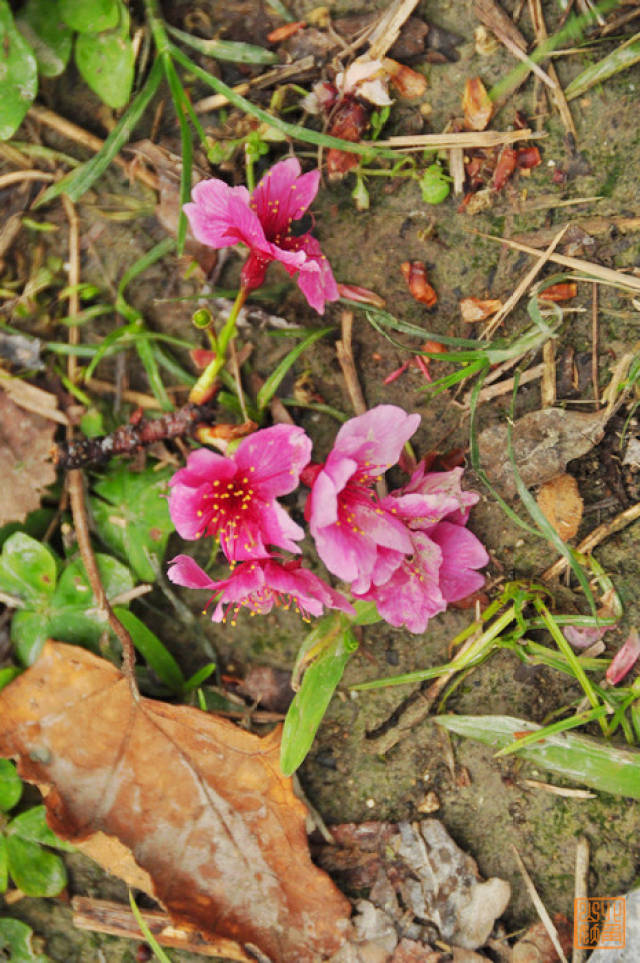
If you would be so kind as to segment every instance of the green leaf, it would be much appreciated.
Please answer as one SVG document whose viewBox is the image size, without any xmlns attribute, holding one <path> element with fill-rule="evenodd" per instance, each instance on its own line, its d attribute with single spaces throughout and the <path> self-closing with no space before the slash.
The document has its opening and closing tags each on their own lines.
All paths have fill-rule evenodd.
<svg viewBox="0 0 640 963">
<path fill-rule="evenodd" d="M 51 551 L 34 539 L 22 532 L 16 532 L 5 541 L 0 559 L 0 590 L 17 597 L 28 603 L 46 600 L 52 596 L 56 586 L 56 561 Z"/>
<path fill-rule="evenodd" d="M 31 842 L 49 846 L 70 852 L 75 852 L 75 847 L 66 841 L 58 838 L 48 825 L 45 817 L 46 809 L 45 805 L 38 805 L 16 816 L 10 823 L 7 830 L 8 834 L 13 834 Z"/>
<path fill-rule="evenodd" d="M 59 13 L 67 25 L 80 33 L 96 33 L 114 28 L 118 23 L 120 13 L 118 0 L 58 0 Z"/>
<path fill-rule="evenodd" d="M 30 666 L 37 660 L 49 635 L 49 620 L 40 612 L 29 609 L 21 609 L 14 614 L 11 625 L 11 640 L 14 645 L 16 657 L 23 666 Z"/>
<path fill-rule="evenodd" d="M 62 641 L 94 648 L 98 645 L 101 635 L 107 627 L 107 623 L 97 610 L 96 603 L 83 565 L 80 559 L 75 559 L 65 570 L 60 578 L 49 612 L 48 635 Z M 101 579 L 107 598 L 111 599 L 131 590 L 134 584 L 130 571 L 115 558 L 102 554 L 97 554 L 96 559 Z"/>
<path fill-rule="evenodd" d="M 568 101 L 580 96 L 593 86 L 606 80 L 617 73 L 640 61 L 640 35 L 636 34 L 635 39 L 625 45 L 621 45 L 597 63 L 591 65 L 571 81 L 565 89 L 565 96 Z"/>
<path fill-rule="evenodd" d="M 9 139 L 20 125 L 36 95 L 38 84 L 36 59 L 31 48 L 16 28 L 10 8 L 6 0 L 0 0 L 0 141 Z"/>
<path fill-rule="evenodd" d="M 328 333 L 334 330 L 333 326 L 327 326 L 311 332 L 290 351 L 280 362 L 258 391 L 257 402 L 259 410 L 264 409 L 273 398 L 280 384 L 287 373 L 300 355 L 315 342 Z"/>
<path fill-rule="evenodd" d="M 156 60 L 143 87 L 118 122 L 105 141 L 101 149 L 92 159 L 78 167 L 55 184 L 51 185 L 40 198 L 35 208 L 47 203 L 64 192 L 75 202 L 83 195 L 104 172 L 124 144 L 128 142 L 136 125 L 146 110 L 149 103 L 155 94 L 162 79 L 163 73 L 160 61 Z M 70 4 L 76 0 L 69 0 Z"/>
<path fill-rule="evenodd" d="M 34 51 L 39 71 L 43 76 L 50 77 L 57 76 L 63 72 L 69 60 L 72 46 L 72 31 L 60 18 L 56 0 L 28 0 L 16 21 L 17 26 Z"/>
<path fill-rule="evenodd" d="M 335 690 L 341 679 L 348 660 L 359 645 L 349 629 L 340 634 L 333 644 L 307 669 L 300 687 L 289 708 L 284 724 L 281 749 L 281 768 L 284 775 L 291 775 L 304 761 Z"/>
<path fill-rule="evenodd" d="M 216 669 L 216 664 L 212 662 L 207 664 L 193 674 L 184 684 L 184 692 L 189 693 L 200 686 Z"/>
<path fill-rule="evenodd" d="M 133 85 L 135 57 L 131 40 L 129 36 L 129 13 L 123 9 L 123 15 L 117 29 L 98 33 L 87 33 L 77 36 L 75 48 L 75 59 L 79 72 L 90 88 L 111 108 L 120 109 L 128 103 Z"/>
<path fill-rule="evenodd" d="M 519 750 L 517 754 L 543 768 L 600 791 L 640 800 L 640 752 L 620 749 L 606 742 L 570 732 L 545 734 L 544 740 Z M 521 719 L 504 716 L 466 716 L 445 715 L 437 717 L 437 723 L 450 731 L 475 740 L 499 750 L 513 743 L 516 733 L 540 731 L 542 727 Z"/>
<path fill-rule="evenodd" d="M 169 514 L 167 496 L 168 481 L 172 473 L 170 469 L 155 472 L 151 467 L 139 473 L 132 472 L 127 464 L 116 463 L 108 468 L 108 474 L 93 486 L 98 497 L 90 497 L 91 510 L 100 539 L 120 558 L 125 560 L 141 580 L 154 582 L 163 561 L 169 535 L 175 530 Z"/>
<path fill-rule="evenodd" d="M 18 775 L 14 765 L 10 760 L 4 759 L 0 759 L 0 810 L 6 812 L 12 809 L 19 801 L 21 797 L 23 789 L 23 785 L 22 781 Z"/>
<path fill-rule="evenodd" d="M 5 839 L 4 836 L 0 835 L 0 893 L 6 892 L 8 885 L 8 858 Z M 2 932 L 0 928 L 0 950 L 3 949 Z M 0 924 L 3 922 L 0 919 Z"/>
<path fill-rule="evenodd" d="M 0 691 L 20 674 L 21 670 L 15 666 L 8 666 L 0 669 Z"/>
<path fill-rule="evenodd" d="M 212 58 L 240 63 L 265 64 L 274 64 L 280 62 L 277 54 L 262 47 L 242 42 L 238 42 L 200 38 L 166 24 L 167 32 L 177 39 L 203 54 Z"/>
<path fill-rule="evenodd" d="M 9 873 L 17 887 L 27 895 L 45 897 L 58 895 L 67 884 L 67 874 L 63 863 L 59 856 L 44 849 L 37 844 L 23 839 L 15 835 L 7 835 L 6 840 Z"/>
<path fill-rule="evenodd" d="M 161 682 L 165 684 L 172 692 L 179 694 L 183 692 L 185 681 L 181 670 L 177 662 L 161 641 L 144 623 L 128 610 L 122 607 L 115 607 L 114 612 L 131 636 L 135 647 L 140 653 Z"/>
<path fill-rule="evenodd" d="M 0 918 L 0 955 L 4 958 L 9 952 L 8 963 L 52 963 L 51 958 L 44 954 L 37 953 L 31 946 L 31 940 L 33 936 L 33 931 L 28 925 L 19 920 L 8 917 Z"/>
<path fill-rule="evenodd" d="M 353 624 L 362 626 L 376 623 L 382 621 L 375 603 L 359 600 L 353 602 L 357 617 L 353 620 Z"/>
</svg>

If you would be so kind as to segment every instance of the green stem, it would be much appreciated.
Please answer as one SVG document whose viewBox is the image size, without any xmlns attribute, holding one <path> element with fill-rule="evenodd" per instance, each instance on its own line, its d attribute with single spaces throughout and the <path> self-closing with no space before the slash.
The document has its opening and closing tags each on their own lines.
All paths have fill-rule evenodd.
<svg viewBox="0 0 640 963">
<path fill-rule="evenodd" d="M 191 390 L 189 396 L 189 401 L 196 404 L 202 404 L 211 396 L 211 392 L 219 373 L 226 362 L 226 354 L 229 343 L 235 335 L 237 318 L 240 311 L 245 302 L 248 292 L 244 285 L 239 291 L 228 317 L 217 339 L 217 351 L 216 356 L 202 373 Z"/>
<path fill-rule="evenodd" d="M 157 0 L 144 0 L 144 8 L 154 42 L 158 53 L 164 56 L 168 55 L 170 44 L 159 9 Z"/>
<path fill-rule="evenodd" d="M 244 153 L 245 155 L 245 161 L 246 183 L 247 187 L 250 192 L 253 192 L 255 188 L 254 161 L 253 150 L 245 143 Z"/>
</svg>

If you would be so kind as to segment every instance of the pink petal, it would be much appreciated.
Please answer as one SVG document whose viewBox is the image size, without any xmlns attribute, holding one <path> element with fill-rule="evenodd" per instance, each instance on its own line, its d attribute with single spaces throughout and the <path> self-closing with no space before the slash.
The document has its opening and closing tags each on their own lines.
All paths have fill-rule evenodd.
<svg viewBox="0 0 640 963">
<path fill-rule="evenodd" d="M 572 647 L 578 649 L 585 649 L 603 638 L 607 631 L 616 627 L 611 625 L 607 626 L 584 626 L 568 625 L 563 628 L 563 635 Z"/>
<path fill-rule="evenodd" d="M 301 267 L 297 280 L 298 285 L 309 303 L 317 312 L 323 315 L 326 301 L 336 301 L 339 297 L 339 291 L 330 265 L 326 257 L 322 253 L 319 243 L 311 234 L 307 234 L 300 238 L 302 252 L 306 253 L 307 259 Z"/>
<path fill-rule="evenodd" d="M 424 473 L 424 462 L 421 462 L 408 483 L 402 490 L 392 493 L 396 495 L 422 495 L 428 508 L 424 521 L 419 527 L 426 528 L 435 522 L 446 519 L 461 525 L 466 524 L 470 508 L 478 502 L 480 497 L 476 492 L 462 490 L 461 485 L 463 468 L 455 468 L 449 471 Z"/>
<path fill-rule="evenodd" d="M 183 206 L 190 224 L 192 232 L 197 240 L 214 248 L 221 248 L 243 241 L 251 246 L 267 243 L 258 216 L 249 208 L 249 192 L 243 187 L 232 188 L 220 179 L 211 179 L 199 182 L 192 190 L 193 201 Z"/>
<path fill-rule="evenodd" d="M 291 223 L 301 218 L 307 210 L 317 194 L 321 173 L 317 170 L 302 175 L 298 158 L 289 158 L 274 165 L 264 176 L 252 194 L 251 203 L 264 227 L 266 236 L 271 240 L 276 240 L 277 235 L 286 236 L 289 232 Z"/>
<path fill-rule="evenodd" d="M 206 482 L 196 488 L 180 484 L 174 484 L 169 494 L 168 502 L 170 515 L 177 532 L 183 539 L 194 540 L 203 536 L 206 532 L 207 521 L 203 516 L 203 507 L 205 503 L 205 499 L 211 489 L 211 482 Z"/>
<path fill-rule="evenodd" d="M 488 564 L 489 557 L 482 543 L 464 527 L 446 521 L 440 523 L 430 533 L 430 538 L 440 546 L 444 558 L 440 571 L 440 589 L 447 602 L 452 602 L 465 597 L 478 590 L 484 583 L 484 577 L 474 570 Z"/>
<path fill-rule="evenodd" d="M 606 675 L 606 679 L 610 684 L 615 685 L 621 681 L 634 666 L 640 655 L 640 637 L 635 629 L 632 629 L 629 634 L 623 645 L 617 653 L 607 670 Z"/>
<path fill-rule="evenodd" d="M 191 557 L 186 555 L 178 555 L 168 562 L 169 568 L 167 573 L 169 580 L 176 584 L 189 588 L 200 589 L 212 589 L 217 585 Z"/>
<path fill-rule="evenodd" d="M 240 471 L 246 473 L 255 489 L 266 499 L 290 493 L 298 486 L 300 473 L 310 460 L 312 443 L 302 428 L 282 424 L 257 431 L 243 440 L 234 454 L 234 460 Z"/>
<path fill-rule="evenodd" d="M 419 414 L 408 414 L 401 408 L 391 405 L 379 405 L 360 416 L 350 419 L 339 429 L 333 450 L 354 459 L 371 475 L 378 475 L 397 462 L 404 445 L 417 429 L 421 419 Z"/>
<path fill-rule="evenodd" d="M 313 536 L 318 554 L 330 572 L 346 582 L 353 582 L 358 578 L 367 588 L 376 558 L 376 547 L 372 540 L 356 535 L 350 531 L 336 525 L 331 525 L 318 530 Z"/>
</svg>

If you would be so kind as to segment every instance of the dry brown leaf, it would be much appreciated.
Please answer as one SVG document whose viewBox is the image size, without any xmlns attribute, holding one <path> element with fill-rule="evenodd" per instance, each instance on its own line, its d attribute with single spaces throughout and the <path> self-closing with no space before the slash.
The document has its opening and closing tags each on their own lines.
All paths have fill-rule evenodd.
<svg viewBox="0 0 640 963">
<path fill-rule="evenodd" d="M 0 525 L 13 521 L 23 521 L 29 512 L 39 507 L 41 496 L 46 487 L 55 481 L 56 475 L 50 456 L 56 426 L 52 420 L 18 406 L 4 391 L 0 389 L 0 476 L 3 486 L 0 508 Z"/>
<path fill-rule="evenodd" d="M 462 319 L 465 323 L 474 323 L 485 320 L 502 308 L 502 302 L 498 299 L 481 299 L 474 297 L 468 297 L 461 300 L 459 303 Z"/>
<path fill-rule="evenodd" d="M 567 541 L 575 536 L 579 529 L 582 518 L 584 504 L 579 492 L 577 483 L 574 477 L 568 474 L 562 474 L 542 485 L 538 493 L 537 502 L 542 512 L 563 541 Z"/>
<path fill-rule="evenodd" d="M 176 924 L 189 926 L 206 936 L 231 938 L 242 945 L 253 944 L 274 961 L 311 961 L 334 953 L 348 936 L 350 904 L 324 873 L 310 862 L 305 831 L 306 808 L 293 794 L 291 780 L 283 777 L 278 767 L 279 732 L 260 738 L 200 710 L 142 699 L 134 701 L 127 681 L 113 665 L 78 647 L 48 641 L 38 662 L 0 693 L 0 755 L 16 757 L 21 777 L 49 789 L 46 800 L 48 822 L 58 835 L 75 843 L 99 833 L 114 837 L 130 851 L 137 865 L 152 877 L 154 893 Z"/>
<path fill-rule="evenodd" d="M 529 413 L 516 421 L 512 428 L 513 450 L 517 468 L 526 487 L 542 484 L 563 473 L 568 462 L 583 455 L 601 440 L 611 412 L 604 410 L 591 414 L 551 407 Z M 483 430 L 478 437 L 481 464 L 487 473 L 490 481 L 511 497 L 516 491 L 515 477 L 508 455 L 508 427 L 504 424 L 495 424 Z"/>
<path fill-rule="evenodd" d="M 493 114 L 494 106 L 483 83 L 479 77 L 467 78 L 464 90 L 462 101 L 465 125 L 469 130 L 480 131 L 485 130 Z"/>
</svg>

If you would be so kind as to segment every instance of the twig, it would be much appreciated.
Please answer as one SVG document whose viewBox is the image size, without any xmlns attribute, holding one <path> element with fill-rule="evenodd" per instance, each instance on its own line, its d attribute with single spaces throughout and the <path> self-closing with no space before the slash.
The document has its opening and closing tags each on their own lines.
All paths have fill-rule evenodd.
<svg viewBox="0 0 640 963">
<path fill-rule="evenodd" d="M 91 543 L 84 496 L 83 475 L 79 468 L 68 471 L 67 485 L 75 530 L 80 553 L 92 591 L 97 603 L 98 611 L 111 627 L 122 645 L 122 670 L 129 683 L 132 696 L 136 702 L 140 699 L 135 674 L 135 649 L 129 633 L 115 615 L 106 596 Z"/>
<path fill-rule="evenodd" d="M 280 65 L 253 78 L 249 81 L 238 84 L 230 89 L 234 92 L 243 96 L 249 92 L 252 87 L 263 88 L 272 84 L 276 85 L 313 69 L 315 62 L 312 54 L 290 64 Z M 230 102 L 224 94 L 213 94 L 194 103 L 193 107 L 195 112 L 199 114 L 219 109 Z"/>
<path fill-rule="evenodd" d="M 532 880 L 515 846 L 512 847 L 518 867 L 523 878 L 524 883 L 538 915 L 562 963 L 568 963 L 562 948 L 556 928 L 536 890 Z"/>
<path fill-rule="evenodd" d="M 393 45 L 396 41 L 403 25 L 417 4 L 418 0 L 394 0 L 384 12 L 369 37 L 370 45 L 368 55 L 373 59 L 381 59 Z"/>
<path fill-rule="evenodd" d="M 511 131 L 452 132 L 436 134 L 423 134 L 396 136 L 383 140 L 376 141 L 374 146 L 395 148 L 408 151 L 412 150 L 421 151 L 427 149 L 444 149 L 459 148 L 466 149 L 495 147 L 540 137 L 538 132 L 527 128 L 519 130 Z"/>
<path fill-rule="evenodd" d="M 626 275 L 620 272 L 583 259 L 553 253 L 548 256 L 548 260 L 581 272 L 595 278 L 600 281 L 610 283 L 640 293 L 640 278 L 630 275 Z M 474 232 L 481 236 L 505 245 L 514 250 L 518 250 L 538 257 L 546 253 L 536 248 L 508 239 L 480 232 Z"/>
<path fill-rule="evenodd" d="M 38 180 L 50 182 L 56 179 L 53 174 L 34 169 L 30 170 L 12 171 L 0 176 L 0 190 L 17 183 L 21 183 L 24 181 L 36 181 Z"/>
<path fill-rule="evenodd" d="M 510 378 L 484 387 L 480 392 L 477 399 L 478 403 L 486 402 L 502 395 L 512 393 L 514 388 L 515 378 Z M 523 372 L 518 379 L 520 385 L 532 382 L 544 376 L 546 365 L 541 363 Z M 468 405 L 468 398 L 464 398 L 466 408 Z"/>
<path fill-rule="evenodd" d="M 543 252 L 539 252 L 540 256 L 536 262 L 520 281 L 516 288 L 486 327 L 480 337 L 487 341 L 515 306 L 531 284 L 549 258 L 567 230 L 569 224 L 565 224 L 563 228 L 558 232 L 547 249 Z"/>
<path fill-rule="evenodd" d="M 119 392 L 118 386 L 95 378 L 91 378 L 86 381 L 87 388 L 99 395 L 115 395 L 119 393 L 122 400 L 136 405 L 139 407 L 151 410 L 163 410 L 162 405 L 154 396 L 141 392 L 129 389 L 123 389 Z M 187 393 L 190 389 L 190 385 L 171 386 L 167 390 L 169 394 Z"/>
<path fill-rule="evenodd" d="M 205 941 L 199 934 L 176 925 L 165 912 L 145 910 L 140 912 L 143 919 L 159 944 L 211 957 L 222 957 L 242 963 L 255 963 L 255 958 L 246 956 L 240 946 L 233 941 L 222 937 L 215 941 Z M 137 921 L 128 907 L 115 902 L 84 897 L 74 897 L 72 901 L 73 923 L 77 928 L 93 932 L 103 933 L 139 941 L 143 939 Z"/>
<path fill-rule="evenodd" d="M 63 136 L 97 153 L 104 144 L 103 140 L 57 114 L 49 109 L 38 106 L 33 106 L 28 110 L 28 115 L 55 130 Z M 130 163 L 117 154 L 112 162 L 124 170 L 127 176 L 136 178 L 155 190 L 159 190 L 159 180 L 157 176 L 140 165 Z"/>
<path fill-rule="evenodd" d="M 556 374 L 555 343 L 554 339 L 550 339 L 544 343 L 542 350 L 543 364 L 543 370 L 541 380 L 541 407 L 544 408 L 552 407 L 556 402 Z"/>
<path fill-rule="evenodd" d="M 337 355 L 342 371 L 351 403 L 356 415 L 362 415 L 367 411 L 367 407 L 358 378 L 352 351 L 352 335 L 353 313 L 345 309 L 341 316 L 341 326 L 342 339 L 336 342 Z"/>
<path fill-rule="evenodd" d="M 590 849 L 588 839 L 584 836 L 580 836 L 577 841 L 576 852 L 575 870 L 574 891 L 574 900 L 586 899 L 588 895 L 588 878 Z M 572 956 L 572 963 L 584 963 L 586 954 L 583 948 L 574 946 Z"/>
<path fill-rule="evenodd" d="M 597 409 L 600 405 L 599 377 L 598 364 L 599 342 L 599 320 L 598 289 L 596 284 L 592 289 L 592 346 L 591 369 L 593 392 Z"/>
<path fill-rule="evenodd" d="M 552 62 L 549 62 L 547 69 L 549 76 L 553 82 L 552 97 L 566 131 L 576 137 L 576 130 L 571 113 L 557 75 L 556 69 Z M 537 45 L 541 44 L 549 38 L 542 10 L 541 0 L 529 0 L 529 10 L 535 32 Z"/>
<path fill-rule="evenodd" d="M 527 66 L 530 71 L 555 94 L 559 86 L 557 79 L 553 77 L 550 70 L 546 71 L 533 61 L 517 44 L 513 43 L 507 35 L 500 38 L 505 47 L 522 63 Z"/>
<path fill-rule="evenodd" d="M 80 271 L 79 224 L 75 206 L 66 194 L 62 194 L 62 202 L 69 225 L 69 238 L 68 277 L 70 292 L 68 296 L 69 314 L 73 319 L 78 316 L 80 306 L 79 293 Z M 77 359 L 72 353 L 68 359 L 67 369 L 70 382 L 75 385 L 77 373 Z M 68 340 L 70 345 L 77 345 L 79 341 L 79 329 L 77 325 L 72 324 L 69 328 Z"/>
<path fill-rule="evenodd" d="M 640 501 L 620 513 L 613 519 L 596 527 L 577 547 L 576 551 L 583 554 L 589 553 L 602 542 L 611 535 L 621 531 L 640 517 Z M 543 572 L 541 577 L 544 581 L 548 581 L 560 575 L 569 566 L 564 556 Z"/>
<path fill-rule="evenodd" d="M 543 790 L 551 794 L 567 798 L 584 799 L 596 798 L 596 794 L 590 791 L 576 788 L 558 786 L 534 779 L 527 778 L 523 780 L 523 784 L 529 788 Z"/>
</svg>

